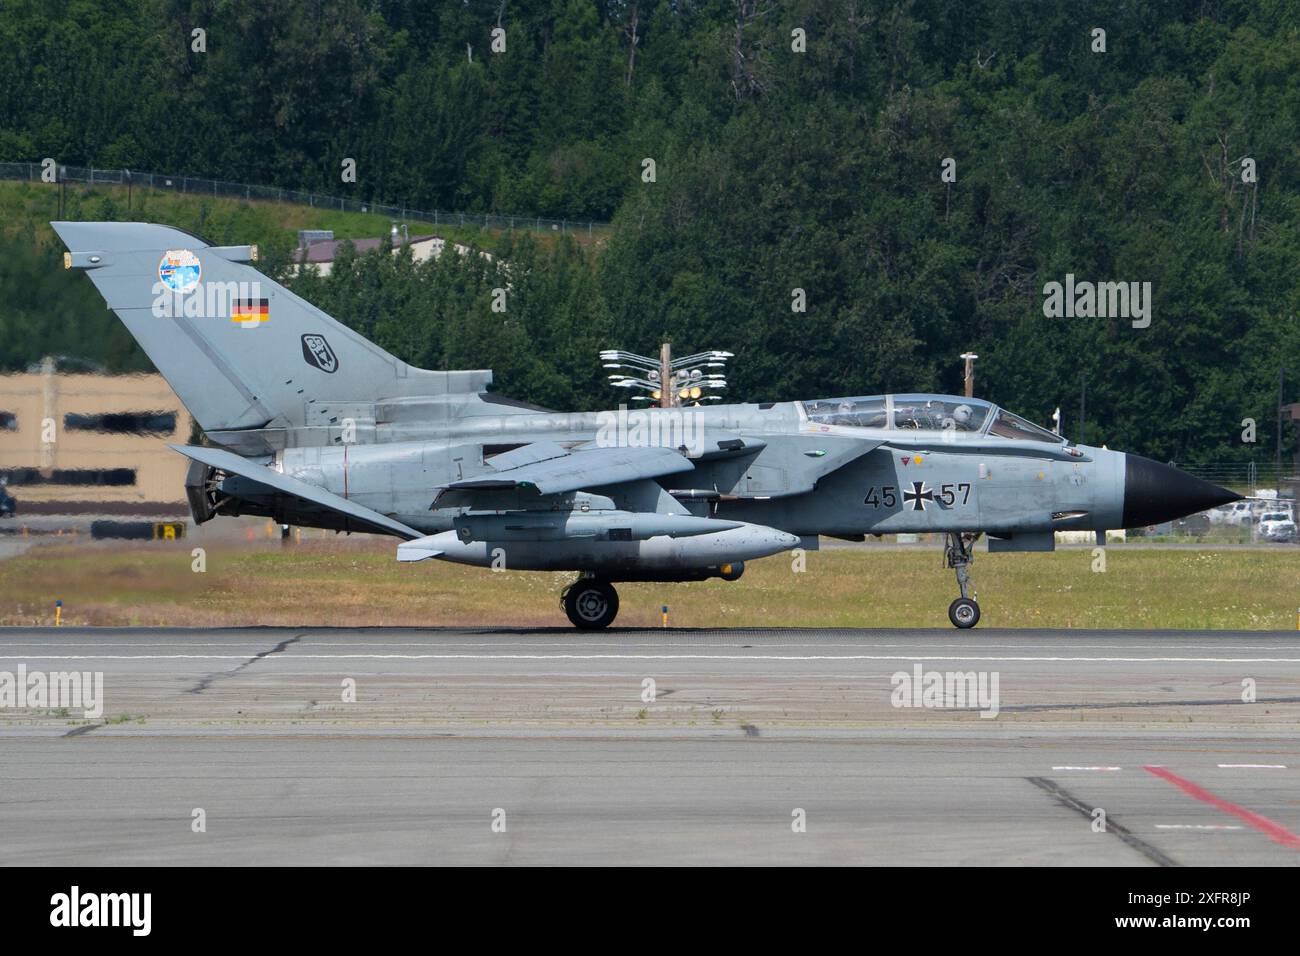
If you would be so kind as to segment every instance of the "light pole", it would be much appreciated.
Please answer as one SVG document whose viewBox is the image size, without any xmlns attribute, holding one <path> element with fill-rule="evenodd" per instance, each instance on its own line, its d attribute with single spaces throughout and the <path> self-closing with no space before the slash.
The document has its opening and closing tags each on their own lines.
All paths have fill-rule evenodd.
<svg viewBox="0 0 1300 956">
<path fill-rule="evenodd" d="M 671 386 L 673 381 L 673 369 L 671 344 L 666 342 L 661 345 L 659 370 L 660 372 L 659 381 L 666 386 L 660 389 L 660 408 L 671 408 L 676 404 L 675 391 Z"/>
<path fill-rule="evenodd" d="M 974 376 L 973 362 L 979 357 L 975 353 L 967 351 L 960 356 L 965 361 L 964 379 L 965 397 L 969 398 L 973 398 Z"/>
</svg>

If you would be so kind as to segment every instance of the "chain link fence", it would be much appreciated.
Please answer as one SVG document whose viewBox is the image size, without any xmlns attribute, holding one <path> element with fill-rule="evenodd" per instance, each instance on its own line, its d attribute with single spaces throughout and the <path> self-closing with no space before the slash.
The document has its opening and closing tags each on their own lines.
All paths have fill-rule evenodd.
<svg viewBox="0 0 1300 956">
<path fill-rule="evenodd" d="M 230 182 L 191 176 L 142 172 L 129 170 L 57 165 L 58 182 L 171 190 L 178 193 L 234 199 L 281 202 L 344 212 L 370 213 L 400 220 L 425 222 L 434 225 L 473 226 L 505 230 L 523 229 L 561 233 L 584 233 L 589 237 L 610 227 L 606 222 L 561 219 L 527 216 L 416 209 L 408 206 L 369 202 L 283 188 Z M 40 162 L 28 163 L 0 163 L 0 179 L 41 182 L 44 168 Z"/>
<path fill-rule="evenodd" d="M 1275 489 L 1295 484 L 1297 480 L 1297 469 L 1289 462 L 1279 467 L 1274 463 L 1263 465 L 1254 462 L 1242 463 L 1216 463 L 1199 466 L 1175 464 L 1195 476 L 1222 486 L 1238 489 L 1268 488 Z"/>
</svg>

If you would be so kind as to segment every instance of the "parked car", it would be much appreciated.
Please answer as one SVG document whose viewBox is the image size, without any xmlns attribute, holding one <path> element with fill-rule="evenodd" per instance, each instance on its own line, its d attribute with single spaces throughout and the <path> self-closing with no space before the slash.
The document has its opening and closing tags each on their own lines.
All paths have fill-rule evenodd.
<svg viewBox="0 0 1300 956">
<path fill-rule="evenodd" d="M 1231 506 L 1227 505 L 1210 509 L 1203 513 L 1211 525 L 1220 525 L 1225 524 L 1231 511 Z"/>
<path fill-rule="evenodd" d="M 1262 515 L 1258 525 L 1258 532 L 1261 539 L 1269 541 L 1292 542 L 1296 539 L 1297 527 L 1289 512 L 1283 511 L 1269 511 Z"/>
<path fill-rule="evenodd" d="M 1174 523 L 1177 533 L 1185 535 L 1203 535 L 1209 532 L 1212 522 L 1207 513 L 1199 513 L 1187 517 Z"/>
<path fill-rule="evenodd" d="M 1252 501 L 1245 499 L 1232 503 L 1227 509 L 1227 514 L 1223 523 L 1229 526 L 1249 526 L 1253 521 Z"/>
</svg>

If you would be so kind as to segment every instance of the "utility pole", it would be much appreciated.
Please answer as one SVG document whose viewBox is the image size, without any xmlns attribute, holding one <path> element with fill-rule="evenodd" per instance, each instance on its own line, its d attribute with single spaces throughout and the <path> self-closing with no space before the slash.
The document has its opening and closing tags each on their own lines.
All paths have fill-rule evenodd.
<svg viewBox="0 0 1300 956">
<path fill-rule="evenodd" d="M 972 352 L 965 352 L 960 356 L 965 362 L 964 379 L 965 397 L 969 398 L 973 397 L 974 378 L 973 363 L 979 356 Z"/>
<path fill-rule="evenodd" d="M 1086 443 L 1086 437 L 1085 433 L 1086 423 L 1086 374 L 1081 374 L 1080 379 L 1081 383 L 1080 402 L 1079 436 L 1075 443 Z"/>
<path fill-rule="evenodd" d="M 1284 365 L 1279 364 L 1279 383 L 1276 434 L 1275 471 L 1280 483 L 1280 479 L 1282 471 L 1281 465 L 1282 447 L 1282 427 L 1284 384 Z"/>
</svg>

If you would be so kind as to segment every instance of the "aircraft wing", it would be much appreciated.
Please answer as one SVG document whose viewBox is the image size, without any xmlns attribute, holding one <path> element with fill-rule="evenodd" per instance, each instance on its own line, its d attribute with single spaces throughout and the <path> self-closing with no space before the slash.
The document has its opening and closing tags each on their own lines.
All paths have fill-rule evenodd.
<svg viewBox="0 0 1300 956">
<path fill-rule="evenodd" d="M 169 447 L 191 459 L 228 473 L 238 475 L 281 492 L 312 502 L 324 508 L 344 514 L 361 524 L 370 526 L 380 533 L 394 534 L 410 540 L 421 537 L 422 533 L 380 513 L 306 482 L 280 473 L 228 451 L 206 447 L 173 444 Z"/>
<path fill-rule="evenodd" d="M 658 477 L 694 469 L 692 462 L 674 449 L 658 447 L 581 447 L 568 452 L 550 443 L 536 443 L 499 456 L 491 463 L 498 469 L 493 473 L 456 481 L 442 487 L 438 497 L 453 492 L 496 491 L 518 489 L 535 491 L 538 495 L 549 495 Z"/>
</svg>

